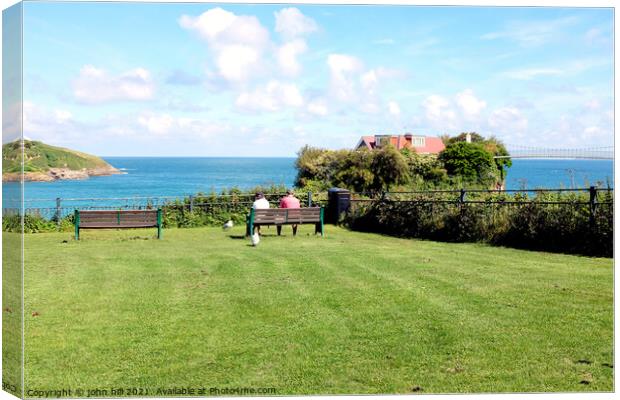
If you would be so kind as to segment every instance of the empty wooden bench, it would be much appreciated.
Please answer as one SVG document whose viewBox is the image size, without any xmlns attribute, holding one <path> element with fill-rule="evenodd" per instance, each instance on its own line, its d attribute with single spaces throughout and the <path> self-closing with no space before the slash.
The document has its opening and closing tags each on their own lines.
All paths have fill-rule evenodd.
<svg viewBox="0 0 620 400">
<path fill-rule="evenodd" d="M 307 208 L 281 208 L 259 209 L 251 209 L 247 218 L 246 229 L 246 235 L 252 235 L 255 226 L 261 226 L 274 225 L 278 227 L 278 235 L 280 235 L 282 225 L 290 225 L 315 224 L 315 234 L 320 233 L 322 237 L 324 234 L 324 212 L 323 207 L 309 207 Z"/>
<path fill-rule="evenodd" d="M 153 210 L 76 210 L 74 215 L 75 231 L 75 239 L 79 240 L 80 229 L 113 229 L 136 228 L 145 228 L 156 227 L 158 240 L 162 237 L 162 216 L 161 209 Z"/>
</svg>

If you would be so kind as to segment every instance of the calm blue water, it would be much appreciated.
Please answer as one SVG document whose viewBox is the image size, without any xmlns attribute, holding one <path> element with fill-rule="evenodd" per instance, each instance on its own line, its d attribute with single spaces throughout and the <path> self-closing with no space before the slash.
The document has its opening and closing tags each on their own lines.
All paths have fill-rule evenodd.
<svg viewBox="0 0 620 400">
<path fill-rule="evenodd" d="M 36 182 L 25 183 L 25 198 L 34 200 L 27 203 L 26 207 L 54 207 L 56 198 L 103 198 L 152 197 L 172 196 L 180 197 L 199 192 L 207 192 L 235 186 L 245 190 L 258 185 L 282 184 L 292 187 L 295 177 L 294 158 L 169 158 L 109 157 L 105 160 L 127 174 L 91 178 L 87 180 L 77 181 Z M 601 181 L 605 183 L 609 179 L 613 183 L 613 163 L 609 160 L 553 160 L 515 159 L 508 173 L 506 181 L 508 189 L 534 188 L 583 187 Z M 4 184 L 3 185 L 3 196 L 7 196 L 15 184 Z M 72 203 L 62 202 L 66 207 Z"/>
<path fill-rule="evenodd" d="M 613 160 L 578 160 L 548 159 L 514 159 L 506 177 L 506 189 L 520 189 L 524 187 L 529 189 L 542 188 L 556 188 L 587 187 L 601 181 L 605 187 L 608 179 L 613 188 Z"/>
</svg>

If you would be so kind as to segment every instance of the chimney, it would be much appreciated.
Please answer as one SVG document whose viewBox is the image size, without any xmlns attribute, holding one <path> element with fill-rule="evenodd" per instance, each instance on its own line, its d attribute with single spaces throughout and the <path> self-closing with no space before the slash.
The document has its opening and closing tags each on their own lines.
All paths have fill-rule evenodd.
<svg viewBox="0 0 620 400">
<path fill-rule="evenodd" d="M 467 143 L 471 143 L 472 141 L 471 133 L 466 133 L 466 141 Z"/>
</svg>

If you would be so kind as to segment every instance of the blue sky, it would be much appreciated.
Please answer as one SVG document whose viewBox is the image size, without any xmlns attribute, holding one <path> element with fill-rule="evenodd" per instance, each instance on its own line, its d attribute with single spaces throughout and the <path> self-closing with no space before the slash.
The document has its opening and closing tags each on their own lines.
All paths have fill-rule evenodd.
<svg viewBox="0 0 620 400">
<path fill-rule="evenodd" d="M 431 136 L 473 131 L 498 137 L 508 144 L 565 147 L 589 147 L 613 145 L 613 13 L 611 9 L 561 8 L 280 5 L 24 2 L 24 136 L 101 155 L 172 156 L 293 156 L 303 144 L 333 148 L 351 148 L 363 134 L 411 132 Z"/>
</svg>

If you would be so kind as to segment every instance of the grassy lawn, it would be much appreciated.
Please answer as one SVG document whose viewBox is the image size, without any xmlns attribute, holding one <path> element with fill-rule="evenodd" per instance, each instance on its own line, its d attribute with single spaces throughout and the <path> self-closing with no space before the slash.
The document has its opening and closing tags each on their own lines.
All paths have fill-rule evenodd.
<svg viewBox="0 0 620 400">
<path fill-rule="evenodd" d="M 25 305 L 26 389 L 142 387 L 150 389 L 180 387 L 275 387 L 278 394 L 333 393 L 437 393 L 455 392 L 612 391 L 613 370 L 613 260 L 524 251 L 473 244 L 454 244 L 392 238 L 327 226 L 326 238 L 314 237 L 312 226 L 302 226 L 297 238 L 285 227 L 286 236 L 276 237 L 274 228 L 264 230 L 265 235 L 256 249 L 243 238 L 243 226 L 226 233 L 217 228 L 168 229 L 160 242 L 153 238 L 155 230 L 115 231 L 85 231 L 79 244 L 67 233 L 39 234 L 26 236 Z"/>
</svg>

